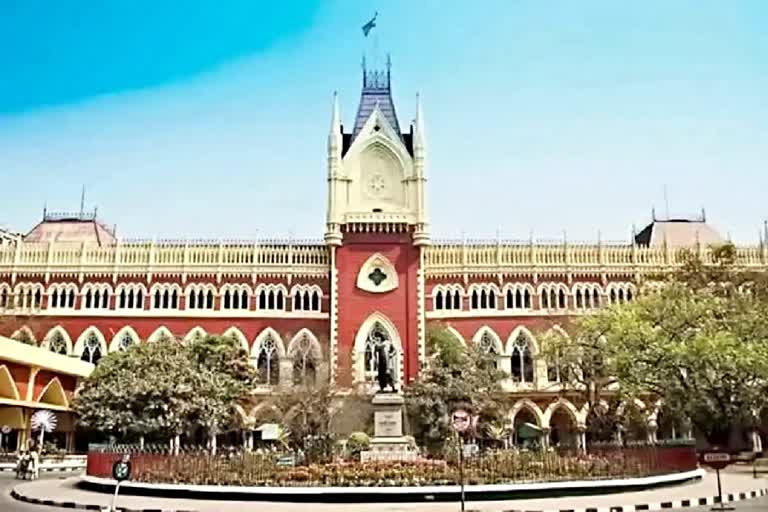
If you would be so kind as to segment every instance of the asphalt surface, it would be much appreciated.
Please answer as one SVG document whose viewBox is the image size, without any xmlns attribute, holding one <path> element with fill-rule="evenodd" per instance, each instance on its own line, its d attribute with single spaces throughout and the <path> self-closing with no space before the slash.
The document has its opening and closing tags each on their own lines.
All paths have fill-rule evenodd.
<svg viewBox="0 0 768 512">
<path fill-rule="evenodd" d="M 13 487 L 18 484 L 23 483 L 23 481 L 15 479 L 14 473 L 6 472 L 0 473 L 0 511 L 5 512 L 47 512 L 65 511 L 72 512 L 72 509 L 27 504 L 18 501 L 11 498 L 10 493 Z M 41 474 L 41 479 L 52 479 L 65 478 L 71 476 L 71 472 L 65 473 L 59 473 L 54 472 Z"/>
<path fill-rule="evenodd" d="M 733 508 L 735 512 L 758 512 L 756 511 L 764 512 L 768 511 L 768 497 L 762 497 L 738 502 L 731 504 L 726 504 L 726 508 Z M 715 506 L 680 509 L 675 510 L 683 510 L 693 512 L 707 512 L 719 510 L 720 505 L 715 505 Z"/>
</svg>

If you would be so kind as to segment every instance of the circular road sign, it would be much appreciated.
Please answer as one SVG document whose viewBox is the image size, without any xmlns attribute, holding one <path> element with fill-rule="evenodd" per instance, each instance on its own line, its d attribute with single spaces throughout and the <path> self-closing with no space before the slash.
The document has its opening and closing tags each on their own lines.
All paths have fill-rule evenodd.
<svg viewBox="0 0 768 512">
<path fill-rule="evenodd" d="M 470 428 L 471 422 L 471 418 L 468 412 L 464 410 L 456 410 L 452 415 L 451 422 L 454 429 L 458 432 L 464 432 Z"/>
<path fill-rule="evenodd" d="M 705 452 L 702 457 L 702 463 L 714 469 L 718 470 L 723 469 L 731 463 L 732 459 L 731 455 L 727 452 L 712 450 L 714 451 Z"/>
<path fill-rule="evenodd" d="M 119 482 L 124 481 L 129 479 L 131 474 L 131 465 L 130 461 L 124 459 L 114 463 L 112 469 L 112 474 L 113 478 Z"/>
</svg>

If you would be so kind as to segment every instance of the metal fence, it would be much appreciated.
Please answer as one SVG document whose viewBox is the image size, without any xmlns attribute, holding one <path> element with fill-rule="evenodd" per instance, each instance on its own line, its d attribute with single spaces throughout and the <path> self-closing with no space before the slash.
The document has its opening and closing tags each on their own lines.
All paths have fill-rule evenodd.
<svg viewBox="0 0 768 512">
<path fill-rule="evenodd" d="M 224 451 L 214 455 L 202 450 L 187 450 L 176 455 L 152 449 L 123 448 L 92 451 L 88 454 L 87 475 L 110 478 L 112 464 L 130 451 L 133 470 L 132 479 L 143 482 L 223 485 L 270 486 L 365 486 L 446 485 L 459 483 L 459 460 L 452 458 L 442 460 L 430 459 L 373 461 L 364 463 L 338 458 L 331 462 L 313 461 L 301 454 L 282 452 L 244 452 Z M 698 467 L 694 446 L 668 446 L 646 445 L 631 447 L 600 446 L 588 449 L 586 453 L 574 452 L 508 450 L 487 452 L 465 458 L 463 464 L 464 482 L 471 484 L 488 484 L 606 479 L 624 477 L 639 477 L 687 471 Z"/>
</svg>

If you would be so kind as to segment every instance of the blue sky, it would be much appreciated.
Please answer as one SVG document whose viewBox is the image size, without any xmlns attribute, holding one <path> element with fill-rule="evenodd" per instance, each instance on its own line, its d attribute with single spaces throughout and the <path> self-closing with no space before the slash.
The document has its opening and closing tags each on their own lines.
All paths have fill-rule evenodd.
<svg viewBox="0 0 768 512">
<path fill-rule="evenodd" d="M 373 44 L 363 39 L 360 26 L 378 10 L 377 54 L 392 53 L 395 95 L 401 126 L 413 119 L 416 92 L 422 95 L 429 139 L 428 167 L 430 216 L 434 237 L 527 237 L 583 239 L 627 239 L 632 225 L 648 222 L 652 205 L 664 212 L 663 188 L 667 185 L 671 213 L 694 213 L 705 207 L 712 225 L 739 241 L 755 243 L 768 208 L 768 5 L 765 1 L 647 0 L 643 2 L 506 0 L 500 1 L 300 1 L 264 3 L 247 0 L 163 2 L 132 0 L 63 2 L 35 0 L 0 1 L 0 183 L 3 191 L 0 224 L 26 231 L 39 220 L 44 202 L 52 210 L 77 210 L 82 183 L 87 186 L 87 202 L 124 236 L 191 237 L 322 236 L 326 194 L 325 146 L 333 91 L 339 90 L 345 122 L 350 125 L 359 96 L 361 53 Z"/>
</svg>

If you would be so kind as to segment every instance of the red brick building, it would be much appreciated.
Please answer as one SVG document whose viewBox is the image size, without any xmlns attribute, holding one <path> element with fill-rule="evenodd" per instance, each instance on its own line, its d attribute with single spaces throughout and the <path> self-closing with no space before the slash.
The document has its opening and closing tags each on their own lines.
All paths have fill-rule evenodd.
<svg viewBox="0 0 768 512">
<path fill-rule="evenodd" d="M 680 263 L 680 247 L 691 247 L 707 259 L 709 244 L 721 240 L 702 217 L 694 220 L 657 219 L 627 243 L 582 243 L 534 241 L 442 242 L 431 240 L 427 211 L 427 141 L 424 115 L 418 102 L 413 122 L 402 128 L 392 99 L 390 71 L 364 71 L 360 104 L 351 129 L 343 125 L 338 103 L 334 97 L 327 149 L 327 228 L 322 242 L 292 240 L 241 242 L 153 241 L 125 242 L 91 215 L 47 215 L 23 240 L 9 239 L 0 246 L 0 311 L 16 322 L 2 334 L 28 337 L 45 349 L 93 363 L 108 352 L 167 336 L 185 340 L 211 332 L 236 336 L 259 367 L 265 390 L 284 388 L 308 378 L 327 380 L 342 388 L 372 389 L 376 366 L 373 347 L 388 341 L 396 380 L 400 386 L 416 378 L 426 358 L 425 331 L 429 323 L 443 323 L 465 344 L 477 344 L 497 355 L 499 367 L 509 375 L 504 387 L 518 399 L 508 413 L 512 425 L 522 417 L 542 428 L 583 432 L 588 412 L 582 404 L 561 396 L 558 369 L 539 358 L 538 334 L 553 328 L 567 337 L 567 319 L 610 303 L 631 301 L 641 289 L 644 275 L 672 269 Z M 738 247 L 739 264 L 764 268 L 768 265 L 768 247 L 763 239 L 759 245 Z M 646 404 L 650 429 L 655 430 L 656 412 L 653 404 Z"/>
</svg>

